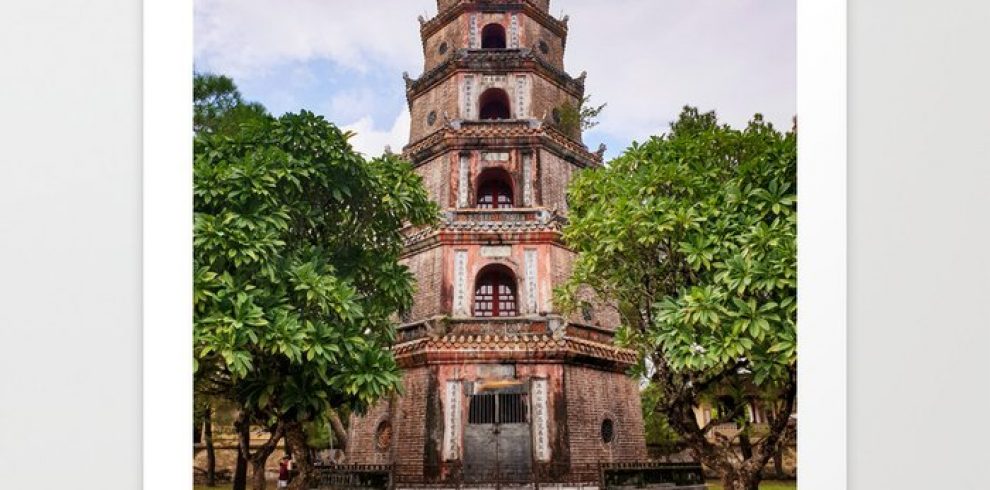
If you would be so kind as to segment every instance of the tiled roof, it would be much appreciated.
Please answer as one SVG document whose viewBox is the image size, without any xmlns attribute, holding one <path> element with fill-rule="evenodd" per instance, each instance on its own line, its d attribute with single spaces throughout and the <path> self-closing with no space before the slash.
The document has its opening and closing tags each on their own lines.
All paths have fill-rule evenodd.
<svg viewBox="0 0 990 490">
<path fill-rule="evenodd" d="M 436 146 L 448 141 L 452 142 L 468 140 L 501 138 L 502 139 L 524 139 L 537 138 L 576 156 L 587 165 L 597 166 L 602 164 L 604 150 L 594 153 L 590 152 L 586 146 L 565 135 L 551 125 L 535 120 L 479 121 L 456 120 L 450 122 L 440 129 L 415 142 L 410 143 L 403 151 L 405 157 L 415 163 L 422 160 L 416 159 L 417 155 Z"/>
<path fill-rule="evenodd" d="M 526 12 L 557 35 L 565 35 L 568 29 L 568 18 L 557 19 L 530 0 L 485 0 L 484 4 L 504 4 L 509 5 L 522 4 L 526 7 Z M 482 3 L 475 0 L 462 0 L 458 5 L 444 11 L 438 12 L 437 16 L 428 20 L 420 16 L 421 30 L 424 39 L 454 19 L 464 7 L 477 3 Z"/>
<path fill-rule="evenodd" d="M 403 74 L 406 84 L 407 94 L 412 97 L 441 80 L 445 79 L 458 69 L 514 71 L 538 68 L 570 92 L 582 95 L 585 85 L 586 73 L 582 73 L 579 77 L 575 78 L 552 64 L 529 48 L 499 50 L 463 49 L 452 51 L 447 59 L 415 79 L 410 78 L 407 72 Z"/>
<path fill-rule="evenodd" d="M 420 242 L 424 239 L 442 231 L 480 233 L 501 233 L 550 232 L 559 232 L 567 220 L 555 212 L 545 211 L 538 213 L 536 219 L 513 220 L 499 219 L 501 220 L 485 219 L 480 215 L 475 219 L 464 219 L 455 211 L 451 211 L 445 214 L 441 222 L 436 226 L 414 229 L 410 229 L 405 236 L 404 243 L 408 245 Z"/>
<path fill-rule="evenodd" d="M 637 360 L 637 354 L 633 351 L 606 344 L 568 337 L 557 338 L 547 335 L 527 334 L 517 335 L 452 335 L 422 338 L 394 346 L 393 351 L 397 358 L 409 357 L 419 354 L 454 354 L 463 353 L 489 358 L 493 355 L 500 357 L 511 357 L 515 354 L 525 354 L 525 358 L 593 358 L 623 365 L 633 365 Z"/>
</svg>

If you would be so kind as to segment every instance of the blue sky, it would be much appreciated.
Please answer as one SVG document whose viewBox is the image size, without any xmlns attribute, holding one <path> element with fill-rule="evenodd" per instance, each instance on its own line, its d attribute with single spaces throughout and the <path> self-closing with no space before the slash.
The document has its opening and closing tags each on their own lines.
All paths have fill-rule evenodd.
<svg viewBox="0 0 990 490">
<path fill-rule="evenodd" d="M 588 71 L 586 88 L 595 103 L 608 103 L 598 126 L 585 134 L 585 143 L 594 150 L 602 142 L 608 146 L 607 158 L 617 155 L 632 142 L 663 132 L 686 103 L 717 112 L 724 122 L 740 127 L 758 111 L 780 128 L 789 128 L 796 111 L 796 0 L 551 0 L 551 13 L 571 17 L 565 66 L 573 76 Z M 195 69 L 233 76 L 246 98 L 263 103 L 274 114 L 306 108 L 358 133 L 353 146 L 368 154 L 379 154 L 387 144 L 397 151 L 408 142 L 408 121 L 402 73 L 419 76 L 423 63 L 417 16 L 432 17 L 436 12 L 436 0 L 195 0 Z"/>
</svg>

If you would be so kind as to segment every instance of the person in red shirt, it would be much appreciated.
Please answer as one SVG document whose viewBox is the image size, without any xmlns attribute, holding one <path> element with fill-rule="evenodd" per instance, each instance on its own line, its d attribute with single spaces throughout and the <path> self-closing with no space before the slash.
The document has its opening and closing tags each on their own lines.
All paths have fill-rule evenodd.
<svg viewBox="0 0 990 490">
<path fill-rule="evenodd" d="M 290 457 L 287 455 L 282 458 L 279 464 L 278 488 L 287 488 L 289 483 L 290 475 Z"/>
</svg>

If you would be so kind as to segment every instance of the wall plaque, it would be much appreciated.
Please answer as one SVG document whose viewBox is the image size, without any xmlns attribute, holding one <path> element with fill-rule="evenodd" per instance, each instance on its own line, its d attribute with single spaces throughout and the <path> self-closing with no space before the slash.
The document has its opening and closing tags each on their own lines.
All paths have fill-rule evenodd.
<svg viewBox="0 0 990 490">
<path fill-rule="evenodd" d="M 506 152 L 486 152 L 482 154 L 482 158 L 486 161 L 498 161 L 502 162 L 510 160 L 510 154 Z"/>
<path fill-rule="evenodd" d="M 526 305 L 527 312 L 533 314 L 537 313 L 537 250 L 529 249 L 524 251 L 525 263 L 525 275 L 527 300 Z"/>
<path fill-rule="evenodd" d="M 531 388 L 533 449 L 534 455 L 537 461 L 545 462 L 550 461 L 549 436 L 548 429 L 548 381 L 545 379 L 533 379 Z"/>
<path fill-rule="evenodd" d="M 444 416 L 443 457 L 445 461 L 459 460 L 461 433 L 461 399 L 462 383 L 459 381 L 447 381 L 446 385 L 444 405 Z"/>
<path fill-rule="evenodd" d="M 523 187 L 523 203 L 525 207 L 533 207 L 532 190 L 532 154 L 524 153 L 522 159 Z"/>
<path fill-rule="evenodd" d="M 487 258 L 506 258 L 510 257 L 512 251 L 511 246 L 482 246 L 480 249 L 480 256 Z"/>
<path fill-rule="evenodd" d="M 469 182 L 468 178 L 469 166 L 469 155 L 461 155 L 459 162 L 458 185 L 458 208 L 464 208 L 469 207 L 468 201 L 469 191 Z"/>
<path fill-rule="evenodd" d="M 468 252 L 464 250 L 459 250 L 455 252 L 454 269 L 454 312 L 455 316 L 468 316 L 466 286 L 466 276 L 467 272 L 466 268 L 468 255 Z"/>
<path fill-rule="evenodd" d="M 478 15 L 473 13 L 470 17 L 469 30 L 469 49 L 478 49 L 480 46 L 478 42 Z"/>
<path fill-rule="evenodd" d="M 513 13 L 511 17 L 510 26 L 510 43 L 509 48 L 514 49 L 519 49 L 519 23 L 518 14 Z"/>
<path fill-rule="evenodd" d="M 474 75 L 465 75 L 463 81 L 463 98 L 462 102 L 463 106 L 463 119 L 471 119 L 473 111 L 473 95 Z"/>
</svg>

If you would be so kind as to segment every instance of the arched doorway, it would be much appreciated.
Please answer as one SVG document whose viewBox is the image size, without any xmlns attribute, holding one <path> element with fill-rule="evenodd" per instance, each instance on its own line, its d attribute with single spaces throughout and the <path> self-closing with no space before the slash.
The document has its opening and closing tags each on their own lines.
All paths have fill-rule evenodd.
<svg viewBox="0 0 990 490">
<path fill-rule="evenodd" d="M 507 47 L 506 42 L 506 33 L 505 29 L 501 24 L 493 23 L 485 26 L 482 30 L 482 49 L 504 49 Z"/>
<path fill-rule="evenodd" d="M 492 120 L 509 119 L 511 115 L 509 99 L 508 95 L 504 90 L 496 88 L 491 88 L 482 93 L 479 102 L 481 120 Z"/>
<path fill-rule="evenodd" d="M 474 311 L 474 316 L 483 318 L 498 317 L 514 317 L 518 314 L 515 276 L 510 269 L 502 265 L 495 264 L 484 267 L 479 273 L 475 282 Z"/>
<path fill-rule="evenodd" d="M 511 182 L 511 178 L 508 172 L 503 169 L 487 169 L 479 175 L 478 181 L 479 183 L 476 195 L 476 207 L 482 209 L 507 209 L 513 207 L 513 194 Z"/>
</svg>

